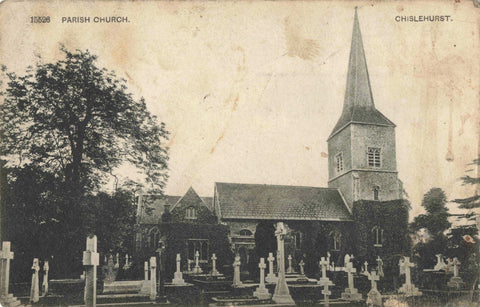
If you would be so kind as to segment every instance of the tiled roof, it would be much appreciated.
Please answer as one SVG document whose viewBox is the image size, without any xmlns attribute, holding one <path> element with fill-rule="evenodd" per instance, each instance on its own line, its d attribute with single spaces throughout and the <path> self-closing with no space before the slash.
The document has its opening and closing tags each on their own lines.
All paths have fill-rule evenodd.
<svg viewBox="0 0 480 307">
<path fill-rule="evenodd" d="M 179 196 L 170 196 L 148 195 L 142 195 L 140 200 L 141 211 L 139 219 L 139 223 L 146 224 L 155 224 L 161 222 L 161 217 L 164 212 L 165 205 L 172 207 L 176 204 L 181 197 Z"/>
<path fill-rule="evenodd" d="M 213 211 L 213 197 L 201 197 L 201 198 L 207 207 L 210 211 Z"/>
<path fill-rule="evenodd" d="M 218 199 L 220 219 L 263 219 L 286 220 L 311 220 L 334 221 L 351 221 L 351 215 L 338 189 L 328 188 L 293 186 L 250 184 L 226 183 L 215 183 L 216 196 Z"/>
</svg>

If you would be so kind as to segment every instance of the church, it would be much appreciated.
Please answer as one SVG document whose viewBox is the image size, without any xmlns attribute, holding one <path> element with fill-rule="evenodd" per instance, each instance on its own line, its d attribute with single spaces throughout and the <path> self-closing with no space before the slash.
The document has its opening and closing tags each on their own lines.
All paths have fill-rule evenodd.
<svg viewBox="0 0 480 307">
<path fill-rule="evenodd" d="M 403 197 L 403 188 L 397 172 L 395 138 L 395 124 L 376 109 L 372 93 L 357 12 L 355 12 L 343 110 L 328 139 L 328 187 L 318 187 L 215 182 L 212 198 L 200 197 L 191 187 L 183 197 L 165 196 L 158 198 L 146 195 L 140 198 L 138 205 L 138 216 L 139 232 L 136 239 L 137 249 L 156 249 L 163 236 L 157 225 L 162 224 L 162 215 L 169 214 L 171 222 L 225 225 L 228 230 L 228 242 L 233 253 L 239 255 L 243 265 L 266 256 L 266 252 L 275 252 L 276 244 L 273 234 L 275 222 L 283 221 L 288 229 L 285 250 L 298 262 L 305 258 L 306 270 L 318 268 L 318 259 L 330 254 L 335 263 L 342 265 L 345 253 L 353 254 L 357 260 L 372 263 L 380 255 L 386 264 L 398 262 L 399 255 L 406 254 L 410 247 L 407 229 L 409 204 Z M 191 238 L 184 241 L 184 250 L 178 251 L 191 260 L 196 249 L 200 251 L 201 260 L 207 261 L 213 245 L 207 238 Z"/>
</svg>

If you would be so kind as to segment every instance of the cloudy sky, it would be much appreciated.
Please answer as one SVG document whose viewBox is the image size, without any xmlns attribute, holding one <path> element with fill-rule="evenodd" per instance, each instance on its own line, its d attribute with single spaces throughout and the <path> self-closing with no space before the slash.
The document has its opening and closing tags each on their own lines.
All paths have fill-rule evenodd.
<svg viewBox="0 0 480 307">
<path fill-rule="evenodd" d="M 170 132 L 170 177 L 166 190 L 166 194 L 181 195 L 192 185 L 202 196 L 212 196 L 215 181 L 316 186 L 327 186 L 327 138 L 341 113 L 344 93 L 355 4 L 359 6 L 358 12 L 374 98 L 376 107 L 397 125 L 396 132 L 398 172 L 413 205 L 412 215 L 419 214 L 422 195 L 432 187 L 442 187 L 450 200 L 473 192 L 460 184 L 459 178 L 472 166 L 467 165 L 478 155 L 480 62 L 479 32 L 480 24 L 480 8 L 474 8 L 472 1 L 386 2 L 289 1 L 281 2 L 250 2 L 82 1 L 68 4 L 61 2 L 8 1 L 0 5 L 0 62 L 19 73 L 35 61 L 35 54 L 40 54 L 47 61 L 53 61 L 60 55 L 59 42 L 71 49 L 88 49 L 99 56 L 99 64 L 113 70 L 128 80 L 129 89 L 137 97 L 145 97 L 150 110 L 165 122 Z M 395 22 L 395 16 L 450 15 L 449 22 Z M 93 17 L 128 16 L 129 23 L 93 23 Z M 62 17 L 91 17 L 91 23 L 62 23 Z M 51 16 L 49 24 L 30 24 L 30 16 Z M 445 159 L 450 145 L 453 161 Z M 122 168 L 119 173 L 124 176 L 129 172 Z"/>
</svg>

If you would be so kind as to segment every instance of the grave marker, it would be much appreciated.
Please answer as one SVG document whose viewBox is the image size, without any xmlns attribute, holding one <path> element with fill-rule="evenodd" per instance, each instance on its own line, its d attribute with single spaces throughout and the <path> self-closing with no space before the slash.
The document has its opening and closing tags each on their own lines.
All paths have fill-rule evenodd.
<svg viewBox="0 0 480 307">
<path fill-rule="evenodd" d="M 289 264 L 287 271 L 288 274 L 292 274 L 295 273 L 292 266 L 292 257 L 289 253 L 288 260 L 288 266 Z"/>
<path fill-rule="evenodd" d="M 404 259 L 399 261 L 399 263 L 401 270 L 405 272 L 405 282 L 399 290 L 399 293 L 403 293 L 407 296 L 419 296 L 423 293 L 419 291 L 411 281 L 411 273 L 410 269 L 415 266 L 415 264 L 410 262 L 409 257 L 404 257 Z"/>
<path fill-rule="evenodd" d="M 379 257 L 381 256 L 377 256 L 376 263 L 377 261 L 377 268 L 379 276 L 383 278 L 384 277 L 383 264 L 383 260 Z"/>
<path fill-rule="evenodd" d="M 39 264 L 39 260 L 38 258 L 34 258 L 32 268 L 33 272 L 32 274 L 32 278 L 30 296 L 30 302 L 37 303 L 39 300 L 39 272 L 40 268 Z"/>
<path fill-rule="evenodd" d="M 151 269 L 150 275 L 151 277 L 150 282 L 151 280 L 150 287 L 150 300 L 153 301 L 155 300 L 157 295 L 156 278 L 156 268 L 157 266 L 155 257 L 151 257 L 150 260 L 150 271 Z"/>
<path fill-rule="evenodd" d="M 452 288 L 461 289 L 465 284 L 462 279 L 459 275 L 459 264 L 461 264 L 458 260 L 458 259 L 459 258 L 455 257 L 452 262 L 453 266 L 453 273 L 454 275 L 447 284 L 448 287 Z"/>
<path fill-rule="evenodd" d="M 14 257 L 14 253 L 10 249 L 11 243 L 8 241 L 2 241 L 2 249 L 0 252 L 0 270 L 1 274 L 0 279 L 0 297 L 4 296 L 8 296 L 9 288 L 10 266 L 10 262 Z"/>
<path fill-rule="evenodd" d="M 436 271 L 445 270 L 447 268 L 447 264 L 444 261 L 443 255 L 441 254 L 436 254 L 437 262 L 435 266 L 434 265 L 434 270 Z"/>
<path fill-rule="evenodd" d="M 185 283 L 184 279 L 183 278 L 183 274 L 181 271 L 181 257 L 180 253 L 177 253 L 176 260 L 176 271 L 174 274 L 174 279 L 172 280 L 172 284 L 177 285 L 184 285 Z"/>
<path fill-rule="evenodd" d="M 147 281 L 149 280 L 149 266 L 148 261 L 145 261 L 144 264 L 144 280 Z"/>
<path fill-rule="evenodd" d="M 200 266 L 199 265 L 199 252 L 198 249 L 195 253 L 195 266 L 193 272 L 194 273 L 195 273 L 199 274 L 203 272 Z"/>
<path fill-rule="evenodd" d="M 44 273 L 43 277 L 42 290 L 42 296 L 46 296 L 48 292 L 48 279 L 49 267 L 49 263 L 48 261 L 44 261 L 44 265 L 43 267 Z"/>
<path fill-rule="evenodd" d="M 210 275 L 215 276 L 221 275 L 220 274 L 216 268 L 216 262 L 217 258 L 215 253 L 213 253 L 211 258 L 212 262 L 212 269 L 210 273 Z"/>
<path fill-rule="evenodd" d="M 260 283 L 253 295 L 259 299 L 263 300 L 270 299 L 271 296 L 268 290 L 265 286 L 265 271 L 266 265 L 264 259 L 265 258 L 260 258 L 260 262 L 258 266 L 260 270 Z"/>
<path fill-rule="evenodd" d="M 240 256 L 236 255 L 235 258 L 233 265 L 234 269 L 233 286 L 234 287 L 239 287 L 243 286 L 243 283 L 241 282 L 240 275 L 240 267 L 241 263 L 240 260 Z"/>
<path fill-rule="evenodd" d="M 83 264 L 86 268 L 85 269 L 85 285 L 84 300 L 87 307 L 96 306 L 96 298 L 97 276 L 97 267 L 99 264 L 99 255 L 97 251 L 97 237 L 94 235 L 86 238 L 86 251 L 83 252 Z"/>
<path fill-rule="evenodd" d="M 370 273 L 369 274 L 367 270 L 368 278 L 371 282 L 371 289 L 367 295 L 367 306 L 383 306 L 382 301 L 382 296 L 380 292 L 378 291 L 377 286 L 377 282 L 380 278 L 377 274 L 375 270 Z"/>
<path fill-rule="evenodd" d="M 345 291 L 341 294 L 341 298 L 344 300 L 353 301 L 357 301 L 362 300 L 362 294 L 357 292 L 359 291 L 354 287 L 354 280 L 353 273 L 356 273 L 356 270 L 351 262 L 347 262 L 345 269 L 345 272 L 347 272 L 348 284 L 348 288 L 345 288 Z"/>
<path fill-rule="evenodd" d="M 287 285 L 285 276 L 284 245 L 284 237 L 286 234 L 286 230 L 283 222 L 278 222 L 276 228 L 275 235 L 277 238 L 277 249 L 278 247 L 277 256 L 278 278 L 274 293 L 272 300 L 278 304 L 295 304 L 291 296 Z"/>
<path fill-rule="evenodd" d="M 277 280 L 277 276 L 274 274 L 273 269 L 273 262 L 275 259 L 273 255 L 270 251 L 269 256 L 267 259 L 269 263 L 269 273 L 268 273 L 266 278 L 266 282 L 271 283 L 275 283 Z"/>
</svg>

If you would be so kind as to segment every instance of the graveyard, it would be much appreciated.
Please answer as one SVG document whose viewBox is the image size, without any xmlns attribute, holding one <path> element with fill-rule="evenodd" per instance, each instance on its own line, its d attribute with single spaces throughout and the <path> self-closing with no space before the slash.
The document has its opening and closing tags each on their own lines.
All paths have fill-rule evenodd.
<svg viewBox="0 0 480 307">
<path fill-rule="evenodd" d="M 318 262 L 318 276 L 309 276 L 304 273 L 304 261 L 293 263 L 291 255 L 286 255 L 284 249 L 285 226 L 279 221 L 276 226 L 277 251 L 270 253 L 268 259 L 260 258 L 258 265 L 259 279 L 242 279 L 244 275 L 240 271 L 240 256 L 235 256 L 231 269 L 224 273 L 217 266 L 217 256 L 213 253 L 208 264 L 200 264 L 198 251 L 195 256 L 195 261 L 186 267 L 181 267 L 181 253 L 177 254 L 174 276 L 163 276 L 161 257 L 153 256 L 143 263 L 143 274 L 132 280 L 118 280 L 119 273 L 142 265 L 127 255 L 123 257 L 119 255 L 100 255 L 97 250 L 97 236 L 86 237 L 85 249 L 82 256 L 83 274 L 77 279 L 49 280 L 49 262 L 33 258 L 31 283 L 22 288 L 15 284 L 10 287 L 9 277 L 10 273 L 10 264 L 15 258 L 9 242 L 3 242 L 1 251 L 0 282 L 0 303 L 4 306 L 108 306 L 115 305 L 152 306 L 169 305 L 192 306 L 270 305 L 275 306 L 343 305 L 348 306 L 435 306 L 439 304 L 468 302 L 469 306 L 478 302 L 478 292 L 469 290 L 459 274 L 461 264 L 457 258 L 447 260 L 439 253 L 435 267 L 422 270 L 430 274 L 437 274 L 437 280 L 445 281 L 443 285 L 419 289 L 418 271 L 415 264 L 406 256 L 401 256 L 398 265 L 402 283 L 398 289 L 386 290 L 383 261 L 379 257 L 375 264 L 357 262 L 354 255 L 345 255 L 343 266 L 335 266 L 328 254 Z"/>
</svg>

